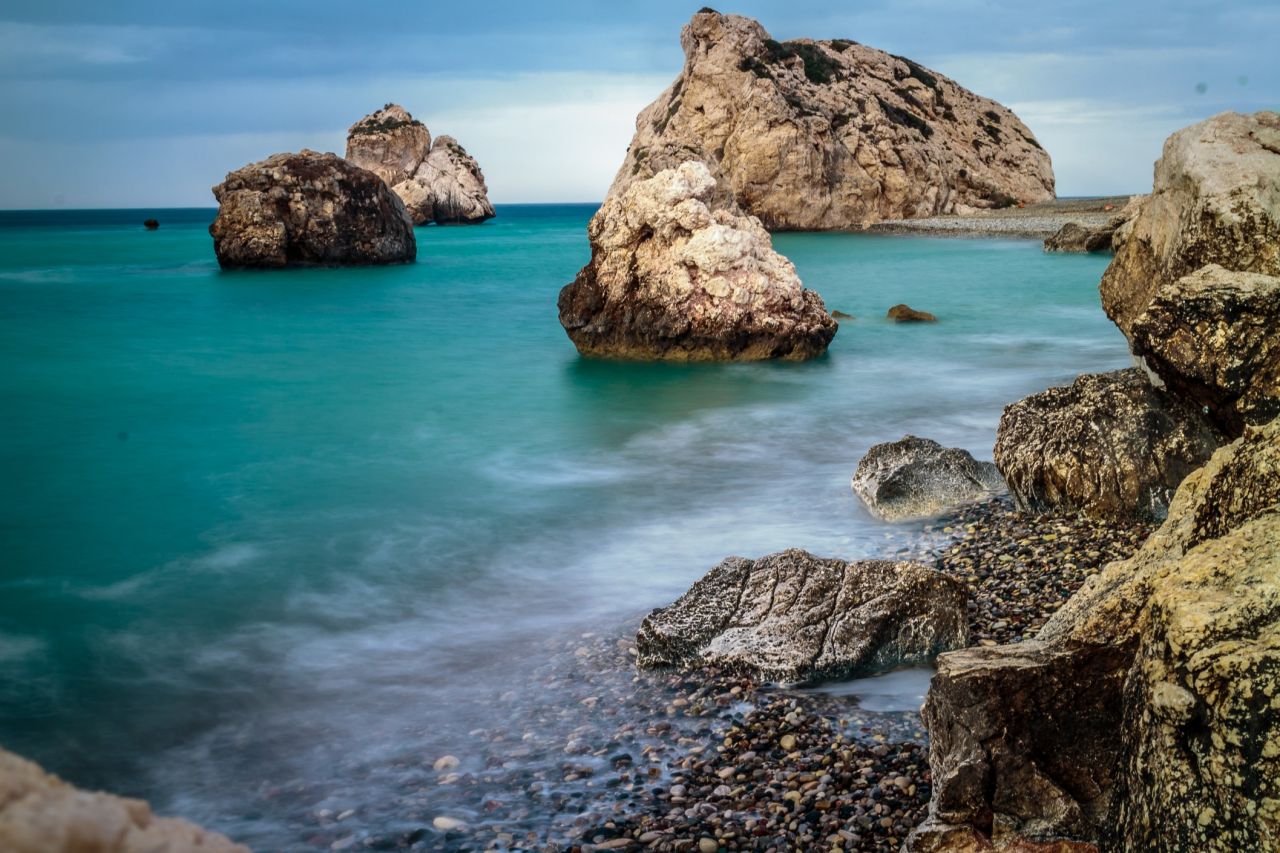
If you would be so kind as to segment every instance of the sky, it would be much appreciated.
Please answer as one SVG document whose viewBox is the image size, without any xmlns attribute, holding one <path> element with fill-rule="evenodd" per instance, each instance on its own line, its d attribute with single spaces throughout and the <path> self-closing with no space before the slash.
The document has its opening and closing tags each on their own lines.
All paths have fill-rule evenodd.
<svg viewBox="0 0 1280 853">
<path fill-rule="evenodd" d="M 229 171 L 277 152 L 307 148 L 343 152 L 347 126 L 387 102 L 400 102 L 435 133 L 453 135 L 478 159 L 495 203 L 599 201 L 621 162 L 638 112 L 668 86 L 683 65 L 678 32 L 702 2 L 505 0 L 383 2 L 260 0 L 4 0 L 0 22 L 0 208 L 214 206 L 210 190 Z M 1053 157 L 1060 196 L 1145 192 L 1163 141 L 1172 131 L 1223 110 L 1280 109 L 1280 1 L 1066 0 L 1045 3 L 1013 0 L 720 0 L 719 11 L 754 16 L 777 38 L 847 38 L 909 57 L 1016 111 Z"/>
</svg>

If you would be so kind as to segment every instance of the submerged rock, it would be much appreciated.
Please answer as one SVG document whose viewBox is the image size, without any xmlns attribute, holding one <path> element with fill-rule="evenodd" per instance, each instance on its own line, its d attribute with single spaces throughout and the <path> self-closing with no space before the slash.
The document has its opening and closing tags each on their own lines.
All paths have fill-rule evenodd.
<svg viewBox="0 0 1280 853">
<path fill-rule="evenodd" d="M 753 19 L 703 9 L 681 31 L 686 64 L 674 83 L 636 118 L 636 132 L 609 194 L 619 195 L 631 185 L 692 158 L 706 162 L 716 180 L 716 201 L 733 201 L 772 230 L 854 229 L 880 220 L 924 216 L 1046 200 L 1055 196 L 1051 160 L 1025 125 L 1011 111 L 910 60 L 847 40 L 777 42 Z"/>
<path fill-rule="evenodd" d="M 145 220 L 143 224 L 145 229 L 149 231 L 157 230 L 160 224 L 158 220 L 151 218 Z"/>
<path fill-rule="evenodd" d="M 426 126 L 397 104 L 390 104 L 356 122 L 348 131 L 346 159 L 379 175 L 403 201 L 414 223 L 468 224 L 481 222 L 495 215 L 480 166 L 453 137 L 441 135 L 433 140 Z"/>
<path fill-rule="evenodd" d="M 899 304 L 890 308 L 885 317 L 899 323 L 931 322 L 937 322 L 937 317 L 931 313 L 913 309 L 905 304 Z"/>
<path fill-rule="evenodd" d="M 643 622 L 637 636 L 638 661 L 641 667 L 715 665 L 778 681 L 800 681 L 875 672 L 903 664 L 930 660 L 941 651 L 963 647 L 967 639 L 966 592 L 963 583 L 919 564 L 873 560 L 851 562 L 819 558 L 800 550 L 789 550 L 754 560 L 732 557 L 719 564 L 672 605 L 653 611 Z"/>
<path fill-rule="evenodd" d="M 966 450 L 945 447 L 934 441 L 909 435 L 897 441 L 873 446 L 860 461 L 850 485 L 874 516 L 889 522 L 930 517 L 965 504 L 990 498 L 1007 490 L 1004 481 L 993 462 L 977 462 Z"/>
<path fill-rule="evenodd" d="M 1132 558 L 1109 565 L 1052 617 L 1036 639 L 1010 646 L 943 654 L 925 707 L 935 788 L 929 818 L 908 843 L 909 850 L 944 850 L 947 839 L 972 838 L 978 850 L 989 840 L 1072 838 L 1101 844 L 1108 850 L 1273 850 L 1280 824 L 1280 705 L 1273 701 L 1280 689 L 1280 421 L 1263 427 L 1251 428 L 1182 482 L 1164 524 Z"/>
<path fill-rule="evenodd" d="M 225 837 L 180 819 L 155 817 L 146 802 L 75 788 L 31 762 L 0 748 L 0 849 L 8 853 L 250 853 L 248 848 L 234 843 Z"/>
<path fill-rule="evenodd" d="M 1081 511 L 1098 518 L 1162 518 L 1175 489 L 1186 475 L 1205 462 L 1224 439 L 1196 408 L 1151 385 L 1141 370 L 1133 368 L 1111 373 L 1082 375 L 1069 387 L 1052 388 L 1008 406 L 1000 419 L 995 448 L 995 463 L 1021 508 Z"/>
<path fill-rule="evenodd" d="M 398 197 L 373 173 L 354 166 L 333 154 L 304 150 L 298 153 L 281 153 L 228 174 L 224 182 L 212 188 L 220 209 L 209 229 L 218 261 L 224 268 L 355 265 L 402 263 L 416 258 L 416 243 L 412 226 Z"/>
<path fill-rule="evenodd" d="M 712 210 L 708 203 L 715 184 L 705 164 L 690 161 L 610 196 L 589 223 L 592 260 L 559 295 L 560 322 L 582 355 L 666 360 L 803 359 L 822 354 L 838 328 L 817 294 L 803 288 L 792 263 L 772 249 L 771 239 L 758 220 L 731 207 Z"/>
<path fill-rule="evenodd" d="M 1265 359 L 1247 361 L 1263 375 L 1248 374 L 1246 365 L 1234 362 L 1234 353 L 1256 345 L 1258 336 L 1251 330 L 1274 323 L 1275 312 L 1252 296 L 1227 293 L 1233 289 L 1257 290 L 1256 279 L 1238 278 L 1239 285 L 1224 286 L 1230 272 L 1280 277 L 1280 113 L 1264 111 L 1250 115 L 1223 113 L 1171 135 L 1155 168 L 1154 190 L 1133 221 L 1131 234 L 1104 274 L 1100 288 L 1104 308 L 1128 338 L 1136 355 L 1148 357 L 1164 383 L 1211 409 L 1210 416 L 1234 437 L 1246 422 L 1263 423 L 1274 409 L 1265 405 L 1252 414 L 1237 407 L 1239 396 L 1219 379 L 1205 384 L 1204 371 L 1236 374 L 1225 383 L 1240 388 L 1257 382 L 1275 384 Z M 1170 302 L 1175 298 L 1196 300 L 1194 310 L 1176 309 Z M 1171 345 L 1159 337 L 1172 327 L 1177 343 Z M 1193 338 L 1208 339 L 1208 352 L 1199 352 Z M 1233 305 L 1247 312 L 1239 318 L 1229 315 Z M 1202 272 L 1211 265 L 1221 269 L 1211 273 Z"/>
</svg>

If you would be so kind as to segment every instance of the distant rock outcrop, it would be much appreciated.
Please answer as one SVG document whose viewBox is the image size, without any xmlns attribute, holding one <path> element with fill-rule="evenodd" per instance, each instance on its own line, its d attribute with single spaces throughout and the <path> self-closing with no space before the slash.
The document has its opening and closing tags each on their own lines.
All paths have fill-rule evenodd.
<svg viewBox="0 0 1280 853">
<path fill-rule="evenodd" d="M 636 638 L 640 666 L 717 665 L 777 681 L 800 681 L 874 672 L 904 664 L 928 661 L 942 651 L 963 647 L 967 641 L 966 588 L 960 581 L 919 564 L 873 560 L 851 562 L 819 558 L 800 550 L 790 550 L 753 560 L 731 557 L 714 568 L 672 605 L 653 611 L 643 622 Z"/>
<path fill-rule="evenodd" d="M 1111 373 L 1082 375 L 1069 387 L 1052 388 L 1007 406 L 1000 421 L 995 448 L 995 462 L 1020 506 L 1037 510 L 1082 511 L 1097 518 L 1162 518 L 1174 491 L 1186 475 L 1204 463 L 1224 439 L 1196 408 L 1151 385 L 1139 368 Z"/>
<path fill-rule="evenodd" d="M 758 220 L 730 206 L 713 210 L 707 204 L 716 183 L 703 163 L 689 161 L 610 196 L 589 223 L 592 260 L 559 295 L 559 315 L 567 334 L 583 355 L 638 359 L 695 360 L 804 359 L 824 353 L 838 326 L 817 294 L 803 288 L 792 264 L 773 250 L 769 234 Z"/>
<path fill-rule="evenodd" d="M 886 318 L 898 323 L 930 323 L 937 322 L 937 317 L 931 313 L 914 309 L 904 303 L 890 307 L 886 314 Z"/>
<path fill-rule="evenodd" d="M 705 161 L 717 183 L 713 205 L 731 199 L 771 230 L 855 229 L 881 220 L 923 216 L 1047 200 L 1055 194 L 1050 157 L 1014 113 L 909 60 L 847 40 L 777 42 L 753 19 L 703 10 L 681 31 L 686 65 L 674 84 L 638 116 L 635 135 L 609 194 L 618 196 L 632 184 L 691 159 Z"/>
<path fill-rule="evenodd" d="M 232 172 L 212 190 L 220 209 L 209 229 L 219 263 L 225 268 L 311 266 L 365 265 L 409 262 L 417 256 L 413 229 L 401 201 L 376 174 L 354 166 L 333 154 L 304 150 L 298 153 L 282 153 Z"/>
<path fill-rule="evenodd" d="M 452 136 L 437 136 L 433 142 L 428 128 L 397 104 L 388 104 L 382 109 L 365 117 L 349 128 L 345 159 L 356 165 L 378 174 L 403 201 L 414 223 L 466 224 L 481 222 L 495 215 L 479 165 Z"/>
<path fill-rule="evenodd" d="M 6 853 L 249 853 L 249 849 L 182 819 L 155 817 L 146 802 L 77 789 L 25 759 L 0 748 L 0 849 Z"/>
<path fill-rule="evenodd" d="M 1092 226 L 1070 221 L 1043 242 L 1044 250 L 1051 253 L 1086 253 L 1116 251 L 1122 246 L 1131 231 L 1133 221 L 1147 196 L 1133 196 L 1123 208 L 1102 225 Z"/>
<path fill-rule="evenodd" d="M 965 504 L 989 498 L 1004 492 L 1007 486 L 993 463 L 976 461 L 966 450 L 944 447 L 935 441 L 909 435 L 897 441 L 873 446 L 860 461 L 851 482 L 852 488 L 873 515 L 889 522 L 930 517 Z"/>
</svg>

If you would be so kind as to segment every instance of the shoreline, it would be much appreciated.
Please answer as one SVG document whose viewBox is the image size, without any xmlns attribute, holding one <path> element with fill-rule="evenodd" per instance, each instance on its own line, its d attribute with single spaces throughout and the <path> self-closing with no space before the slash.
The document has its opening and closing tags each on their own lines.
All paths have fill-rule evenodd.
<svg viewBox="0 0 1280 853">
<path fill-rule="evenodd" d="M 1006 238 L 1043 239 L 1053 235 L 1065 224 L 1076 223 L 1088 227 L 1103 227 L 1129 201 L 1131 195 L 1061 199 L 1030 205 L 977 212 L 965 215 L 951 215 L 881 221 L 866 227 L 862 233 L 885 235 L 924 235 L 969 238 Z"/>
</svg>

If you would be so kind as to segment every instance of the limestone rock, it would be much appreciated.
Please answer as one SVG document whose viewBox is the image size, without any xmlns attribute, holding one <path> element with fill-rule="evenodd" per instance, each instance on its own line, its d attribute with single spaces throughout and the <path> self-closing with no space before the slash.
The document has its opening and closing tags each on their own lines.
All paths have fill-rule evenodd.
<svg viewBox="0 0 1280 853">
<path fill-rule="evenodd" d="M 945 447 L 934 441 L 909 435 L 897 441 L 873 446 L 860 461 L 851 483 L 853 491 L 859 496 L 872 514 L 883 520 L 896 521 L 931 517 L 964 504 L 987 499 L 1006 490 L 1005 482 L 992 462 L 977 462 L 966 450 Z"/>
<path fill-rule="evenodd" d="M 80 790 L 47 773 L 37 765 L 0 748 L 0 849 L 8 853 L 249 853 L 248 848 L 180 819 L 155 817 L 145 801 Z"/>
<path fill-rule="evenodd" d="M 681 31 L 686 64 L 674 83 L 637 117 L 636 133 L 609 193 L 617 196 L 632 184 L 692 158 L 706 162 L 717 182 L 715 202 L 733 200 L 772 230 L 854 229 L 879 221 L 1048 200 L 1055 194 L 1050 158 L 1014 113 L 909 60 L 847 40 L 776 42 L 754 19 L 702 10 Z"/>
<path fill-rule="evenodd" d="M 1134 351 L 1180 396 L 1207 409 L 1228 434 L 1238 434 L 1245 423 L 1266 423 L 1280 413 L 1280 276 L 1228 271 L 1217 265 L 1209 265 L 1157 289 L 1143 312 L 1134 319 L 1129 329 Z"/>
<path fill-rule="evenodd" d="M 819 558 L 800 550 L 789 550 L 755 560 L 733 557 L 721 562 L 672 605 L 653 611 L 643 622 L 636 638 L 641 667 L 715 664 L 777 681 L 800 681 L 875 672 L 902 664 L 926 661 L 942 651 L 961 647 L 967 642 L 966 590 L 961 582 L 919 564 L 873 560 L 851 562 Z"/>
<path fill-rule="evenodd" d="M 1036 638 L 1014 646 L 967 650 L 941 656 L 925 709 L 935 787 L 928 821 L 913 834 L 908 850 L 939 850 L 940 839 L 972 837 L 995 843 L 1012 838 L 1072 838 L 1119 851 L 1174 850 L 1230 851 L 1275 849 L 1280 835 L 1280 665 L 1280 421 L 1251 428 L 1181 483 L 1164 524 L 1132 558 L 1109 565 L 1053 616 Z"/>
<path fill-rule="evenodd" d="M 1100 288 L 1105 311 L 1133 342 L 1132 326 L 1160 289 L 1212 263 L 1232 271 L 1280 275 L 1280 113 L 1264 111 L 1249 115 L 1225 112 L 1174 133 L 1167 141 L 1155 169 L 1153 190 L 1133 221 L 1131 234 L 1104 274 Z"/>
<path fill-rule="evenodd" d="M 898 323 L 937 322 L 937 317 L 931 313 L 913 309 L 905 304 L 898 304 L 888 310 L 886 317 Z"/>
<path fill-rule="evenodd" d="M 219 263 L 225 268 L 388 264 L 413 261 L 417 254 L 413 228 L 398 197 L 373 173 L 354 166 L 333 154 L 305 151 L 279 154 L 229 173 L 224 182 L 212 188 L 220 209 L 209 229 Z"/>
<path fill-rule="evenodd" d="M 712 210 L 709 203 L 715 183 L 704 163 L 688 162 L 630 186 L 625 192 L 610 196 L 589 223 L 592 260 L 559 295 L 560 322 L 581 353 L 591 356 L 668 360 L 803 359 L 822 354 L 838 328 L 817 294 L 803 288 L 791 262 L 773 250 L 769 235 L 758 220 L 731 207 Z"/>
<path fill-rule="evenodd" d="M 1116 251 L 1121 247 L 1131 232 L 1131 225 L 1146 196 L 1132 196 L 1127 204 L 1103 225 L 1093 226 L 1072 222 L 1067 223 L 1044 241 L 1044 251 L 1054 253 L 1088 253 Z"/>
<path fill-rule="evenodd" d="M 403 201 L 414 224 L 465 224 L 481 222 L 495 215 L 480 166 L 452 136 L 438 136 L 433 140 L 427 128 L 399 105 L 390 104 L 357 122 L 348 131 L 346 159 L 379 175 Z"/>
<path fill-rule="evenodd" d="M 1184 477 L 1208 459 L 1224 439 L 1194 407 L 1151 385 L 1138 368 L 1109 373 L 1082 375 L 1069 387 L 1052 388 L 1008 406 L 1003 413 L 997 433 L 994 461 L 1018 504 L 1024 508 L 1084 512 L 1096 518 L 1163 518 L 1169 499 Z"/>
</svg>

